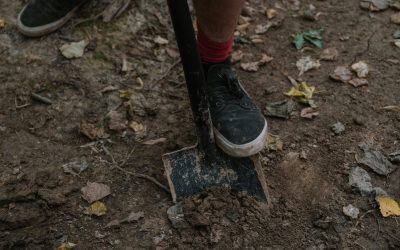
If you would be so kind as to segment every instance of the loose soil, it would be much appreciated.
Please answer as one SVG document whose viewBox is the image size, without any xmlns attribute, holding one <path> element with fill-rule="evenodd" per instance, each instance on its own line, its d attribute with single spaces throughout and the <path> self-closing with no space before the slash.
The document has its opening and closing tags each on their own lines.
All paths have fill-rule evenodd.
<svg viewBox="0 0 400 250">
<path fill-rule="evenodd" d="M 237 38 L 235 48 L 244 51 L 244 62 L 257 61 L 264 52 L 275 59 L 255 72 L 244 72 L 235 65 L 246 89 L 262 109 L 267 103 L 285 99 L 284 93 L 292 86 L 285 75 L 297 76 L 296 60 L 305 55 L 319 56 L 321 49 L 296 50 L 291 43 L 293 34 L 312 28 L 323 28 L 324 47 L 335 47 L 339 52 L 338 60 L 333 62 L 321 61 L 321 68 L 305 73 L 301 78 L 316 87 L 315 101 L 318 105 L 319 116 L 311 120 L 300 118 L 299 112 L 287 120 L 269 118 L 270 133 L 279 135 L 283 142 L 283 151 L 262 151 L 261 156 L 271 196 L 271 207 L 267 209 L 246 195 L 224 190 L 211 190 L 182 202 L 187 227 L 174 229 L 167 216 L 167 209 L 174 205 L 169 194 L 148 180 L 136 178 L 121 169 L 150 176 L 167 185 L 161 154 L 195 144 L 196 139 L 181 67 L 173 53 L 167 54 L 166 48 L 176 48 L 165 1 L 134 1 L 120 17 L 108 23 L 91 18 L 104 9 L 107 1 L 91 2 L 74 19 L 56 33 L 37 39 L 26 38 L 17 32 L 14 19 L 24 2 L 0 0 L 0 19 L 6 20 L 6 27 L 0 30 L 0 249 L 55 249 L 65 241 L 76 243 L 76 249 L 229 249 L 400 249 L 400 233 L 398 219 L 381 217 L 373 197 L 363 197 L 348 185 L 349 168 L 354 165 L 359 143 L 373 139 L 385 154 L 399 150 L 400 112 L 383 111 L 381 107 L 400 104 L 399 60 L 400 52 L 392 43 L 392 34 L 399 27 L 389 21 L 393 10 L 370 13 L 359 8 L 359 2 L 342 0 L 302 1 L 301 7 L 313 3 L 321 13 L 319 20 L 312 22 L 302 19 L 298 11 L 284 10 L 284 24 L 261 35 L 262 43 L 253 44 Z M 348 65 L 362 59 L 370 65 L 369 85 L 358 88 L 328 79 L 337 65 Z M 102 200 L 108 208 L 107 214 L 99 218 L 83 213 L 89 204 L 81 197 L 81 189 L 88 181 L 105 183 L 111 187 L 112 194 Z M 374 186 L 381 187 L 399 201 L 400 195 L 400 170 L 384 178 L 369 171 Z M 136 133 L 129 128 L 116 131 L 108 128 L 112 121 L 105 116 L 113 109 L 128 121 L 135 121 L 146 126 L 146 132 Z M 90 41 L 83 58 L 66 60 L 58 50 L 63 44 L 84 39 Z M 257 11 L 251 13 L 252 20 L 246 37 L 252 35 L 257 24 L 264 24 L 267 20 L 261 10 L 266 6 L 272 7 L 282 1 L 253 1 L 248 4 Z M 81 133 L 80 126 L 83 122 L 104 128 L 109 138 L 92 140 Z M 84 158 L 90 167 L 77 176 L 63 172 L 61 165 Z M 111 220 L 125 218 L 130 212 L 144 212 L 144 218 L 114 227 L 106 227 Z M 352 204 L 360 209 L 359 219 L 351 220 L 343 214 L 342 207 Z M 345 125 L 346 130 L 341 135 L 334 135 L 329 127 L 338 121 Z M 30 98 L 32 91 L 53 100 L 51 105 Z M 131 105 L 119 96 L 118 90 L 132 90 Z M 169 40 L 169 45 L 157 45 L 153 40 L 158 35 Z M 121 72 L 123 57 L 133 70 Z M 160 143 L 147 145 L 141 142 L 166 137 Z M 138 76 L 145 82 L 142 90 L 137 81 Z M 101 91 L 112 85 L 115 90 Z"/>
</svg>

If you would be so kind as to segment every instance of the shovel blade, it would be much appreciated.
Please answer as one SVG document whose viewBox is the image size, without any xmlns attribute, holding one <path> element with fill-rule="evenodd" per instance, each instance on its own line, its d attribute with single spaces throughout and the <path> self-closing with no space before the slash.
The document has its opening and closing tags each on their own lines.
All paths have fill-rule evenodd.
<svg viewBox="0 0 400 250">
<path fill-rule="evenodd" d="M 267 186 L 259 158 L 259 155 L 243 158 L 235 158 L 230 156 L 218 149 L 216 156 L 211 161 L 204 158 L 204 154 L 197 146 L 193 146 L 163 155 L 163 160 L 172 196 L 174 202 L 183 198 L 189 197 L 208 189 L 215 187 L 228 188 L 237 191 L 242 191 L 264 202 L 269 200 Z"/>
</svg>

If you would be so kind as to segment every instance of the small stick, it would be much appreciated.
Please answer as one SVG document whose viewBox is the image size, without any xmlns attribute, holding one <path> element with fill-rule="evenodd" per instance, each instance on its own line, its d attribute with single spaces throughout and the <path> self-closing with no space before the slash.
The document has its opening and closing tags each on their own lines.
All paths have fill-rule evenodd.
<svg viewBox="0 0 400 250">
<path fill-rule="evenodd" d="M 154 178 L 144 174 L 140 174 L 131 172 L 121 167 L 122 166 L 125 165 L 131 155 L 135 149 L 134 147 L 128 155 L 126 159 L 121 165 L 121 166 L 116 163 L 116 162 L 110 151 L 103 145 L 102 144 L 102 148 L 106 154 L 110 157 L 113 163 L 114 167 L 121 171 L 134 177 L 139 178 L 145 179 L 151 182 L 152 182 L 159 187 L 164 190 L 168 193 L 170 193 L 170 190 L 165 186 L 159 182 Z"/>
<path fill-rule="evenodd" d="M 176 60 L 167 70 L 161 77 L 157 79 L 153 85 L 156 83 L 160 82 L 162 80 L 167 77 L 177 64 L 178 65 L 181 61 L 180 57 L 179 59 Z"/>
<path fill-rule="evenodd" d="M 42 102 L 46 104 L 50 104 L 49 105 L 53 104 L 53 101 L 36 93 L 33 93 L 32 91 L 31 96 L 32 98 L 38 101 Z"/>
<path fill-rule="evenodd" d="M 31 105 L 31 103 L 21 104 L 23 105 L 18 105 L 17 99 L 15 97 L 15 105 L 16 109 L 21 109 Z"/>
</svg>

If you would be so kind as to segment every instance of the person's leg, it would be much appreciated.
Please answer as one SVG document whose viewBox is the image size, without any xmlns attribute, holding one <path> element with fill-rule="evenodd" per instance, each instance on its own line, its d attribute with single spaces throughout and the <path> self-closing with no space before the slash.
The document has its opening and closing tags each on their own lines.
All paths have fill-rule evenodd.
<svg viewBox="0 0 400 250">
<path fill-rule="evenodd" d="M 193 0 L 198 21 L 198 37 L 197 35 L 199 53 L 202 60 L 207 82 L 207 91 L 216 142 L 219 147 L 231 156 L 240 157 L 250 156 L 259 152 L 264 148 L 267 132 L 267 124 L 265 119 L 260 111 L 256 106 L 243 88 L 236 76 L 231 66 L 229 59 L 233 41 L 233 34 L 236 27 L 237 21 L 245 0 Z"/>
<path fill-rule="evenodd" d="M 66 23 L 74 14 L 79 7 L 88 0 L 30 0 L 21 11 L 18 16 L 17 21 L 17 26 L 20 32 L 26 36 L 35 37 L 45 35 L 52 32 L 56 30 Z"/>
</svg>

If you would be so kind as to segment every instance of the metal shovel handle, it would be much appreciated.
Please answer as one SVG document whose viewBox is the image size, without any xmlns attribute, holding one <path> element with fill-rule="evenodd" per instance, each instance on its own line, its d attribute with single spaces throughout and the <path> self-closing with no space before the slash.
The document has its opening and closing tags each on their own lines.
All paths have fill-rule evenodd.
<svg viewBox="0 0 400 250">
<path fill-rule="evenodd" d="M 199 54 L 197 48 L 196 40 L 187 0 L 168 0 L 168 4 L 171 18 L 174 29 L 177 42 L 179 49 L 188 91 L 193 115 L 196 127 L 198 140 L 198 145 L 206 154 L 210 154 L 215 149 L 212 125 L 208 102 L 206 96 L 206 82 Z"/>
</svg>

